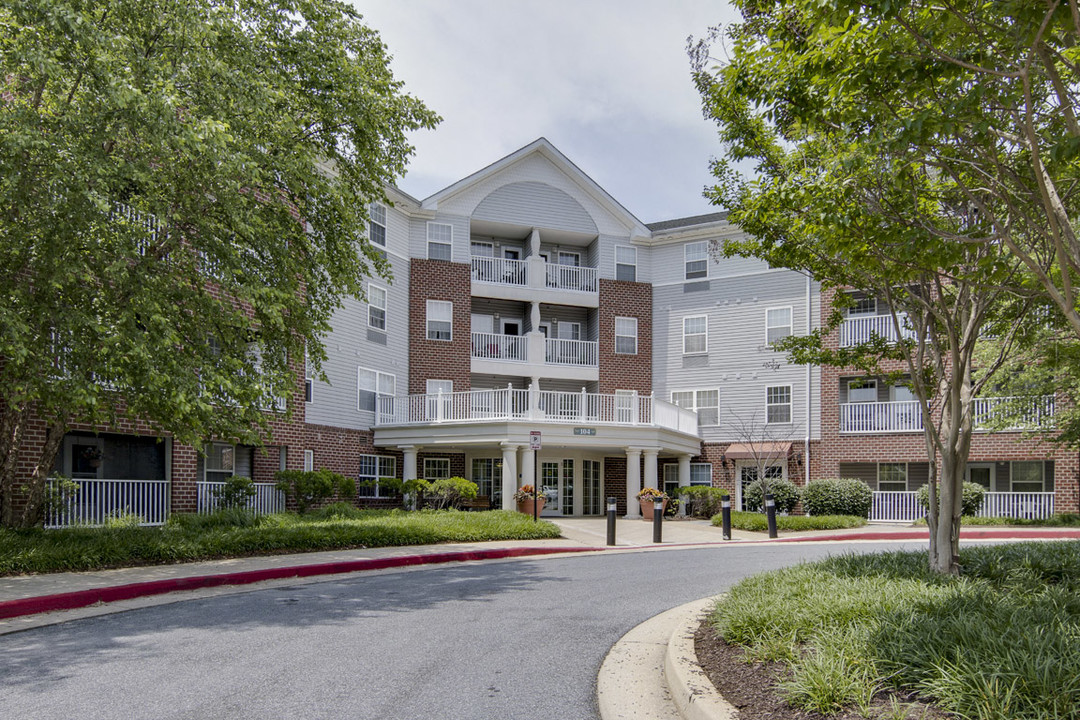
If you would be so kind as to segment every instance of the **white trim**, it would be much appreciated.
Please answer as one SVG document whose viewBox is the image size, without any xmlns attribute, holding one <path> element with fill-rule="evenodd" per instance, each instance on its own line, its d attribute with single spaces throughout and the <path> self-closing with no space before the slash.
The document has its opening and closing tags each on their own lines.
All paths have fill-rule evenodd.
<svg viewBox="0 0 1080 720">
<path fill-rule="evenodd" d="M 357 385 L 356 406 L 358 412 L 377 412 L 379 397 L 393 397 L 396 392 L 396 376 L 390 373 L 386 373 L 357 365 Z M 374 390 L 361 387 L 361 374 L 365 372 L 374 374 L 375 384 Z M 361 396 L 363 392 L 374 393 L 374 408 L 366 409 L 361 406 Z M 384 388 L 384 384 L 390 384 L 391 388 Z"/>
<path fill-rule="evenodd" d="M 681 408 L 691 410 L 698 414 L 698 419 L 699 427 L 717 427 L 720 423 L 720 392 L 719 388 L 694 388 L 690 389 L 671 390 L 669 397 L 670 401 L 675 405 Z M 712 423 L 708 423 L 702 422 L 702 417 L 699 411 L 702 409 L 712 409 L 715 407 L 716 413 L 716 422 Z M 716 405 L 702 405 L 699 401 L 699 394 L 704 393 L 712 393 L 716 392 Z M 689 407 L 676 401 L 674 396 L 679 393 L 691 395 L 691 406 Z"/>
<path fill-rule="evenodd" d="M 895 462 L 878 462 L 876 465 L 876 482 L 878 491 L 889 492 L 899 492 L 896 490 L 883 490 L 881 487 L 882 482 L 881 475 L 882 466 L 902 466 L 904 478 L 903 482 L 904 486 L 900 491 L 907 491 L 909 486 L 910 476 L 910 462 Z M 898 483 L 900 481 L 888 481 Z"/>
<path fill-rule="evenodd" d="M 388 328 L 388 289 L 370 282 L 368 284 L 368 327 L 379 331 L 386 332 Z M 382 328 L 372 323 L 372 310 L 381 310 L 383 314 L 382 319 Z M 372 290 L 382 293 L 382 305 L 381 307 L 372 301 Z"/>
<path fill-rule="evenodd" d="M 682 355 L 707 355 L 709 346 L 708 337 L 709 315 L 706 314 L 702 315 L 691 315 L 683 317 L 681 321 L 682 327 Z M 704 335 L 704 348 L 700 350 L 696 350 L 688 351 L 686 347 L 687 339 L 687 334 L 686 325 L 688 320 L 696 320 L 699 319 L 704 319 L 704 333 L 697 332 L 690 334 L 696 337 Z"/>
<path fill-rule="evenodd" d="M 381 250 L 385 251 L 388 243 L 388 234 L 387 211 L 386 206 L 381 203 L 374 202 L 369 205 L 369 219 L 368 238 L 370 243 Z M 383 243 L 379 243 L 372 237 L 371 228 L 373 225 L 382 228 Z M 380 223 L 376 218 L 376 210 L 382 210 L 382 220 Z"/>
<path fill-rule="evenodd" d="M 1046 464 L 1045 460 L 1015 460 L 1010 462 L 1009 471 L 1009 486 L 1010 492 L 1046 492 Z M 1040 490 L 1015 490 L 1016 479 L 1015 466 L 1020 463 L 1037 463 L 1040 469 Z"/>
<path fill-rule="evenodd" d="M 847 402 L 851 403 L 855 402 L 862 403 L 878 402 L 878 382 L 877 378 L 855 378 L 847 381 Z M 874 390 L 874 397 L 870 400 L 852 400 L 852 390 L 866 390 L 871 388 Z M 853 388 L 852 385 L 857 385 L 858 387 Z"/>
<path fill-rule="evenodd" d="M 428 471 L 429 464 L 436 465 L 441 465 L 445 464 L 446 478 L 451 477 L 451 469 L 450 458 L 440 457 L 436 457 L 432 458 L 425 458 L 423 465 L 423 479 L 439 478 L 439 476 Z"/>
<path fill-rule="evenodd" d="M 426 225 L 426 246 L 425 257 L 428 259 L 433 259 L 453 261 L 453 224 L 428 221 Z M 433 243 L 439 245 L 448 245 L 450 252 L 448 258 L 431 258 L 431 246 Z M 432 240 L 432 232 L 433 228 L 449 228 L 450 234 L 449 240 L 441 239 Z"/>
<path fill-rule="evenodd" d="M 638 318 L 627 316 L 616 316 L 614 320 L 615 339 L 614 346 L 614 353 L 626 355 L 638 355 Z M 634 346 L 632 352 L 623 352 L 619 350 L 619 339 L 632 337 Z M 633 321 L 633 335 L 623 334 L 619 335 L 619 321 Z"/>
<path fill-rule="evenodd" d="M 304 461 L 303 470 L 306 472 L 310 472 L 314 470 L 314 451 L 311 449 L 304 449 Z"/>
<path fill-rule="evenodd" d="M 787 306 L 766 307 L 765 312 L 765 346 L 771 348 L 773 345 L 769 338 L 769 330 L 776 328 L 787 327 L 788 331 L 784 338 L 794 334 L 794 317 L 793 306 L 789 305 Z M 788 321 L 786 325 L 770 325 L 769 318 L 770 313 L 776 311 L 781 311 L 786 309 L 788 313 Z"/>
<path fill-rule="evenodd" d="M 779 384 L 773 385 L 765 386 L 765 417 L 766 425 L 788 425 L 793 423 L 794 417 L 794 396 L 792 384 Z M 785 421 L 769 422 L 769 406 L 781 406 L 787 404 L 789 419 Z M 786 388 L 788 392 L 788 403 L 769 403 L 769 391 L 775 389 Z"/>
<path fill-rule="evenodd" d="M 638 281 L 638 265 L 637 261 L 638 251 L 637 247 L 630 245 L 621 245 L 615 244 L 613 255 L 614 274 L 613 276 L 615 280 L 619 280 L 619 265 L 632 266 L 634 270 L 634 282 Z M 634 263 L 619 262 L 619 253 L 620 249 L 631 250 L 634 255 Z"/>
<path fill-rule="evenodd" d="M 709 278 L 710 264 L 710 260 L 708 251 L 709 241 L 704 240 L 687 243 L 684 247 L 684 281 L 692 282 L 706 280 Z M 704 274 L 693 277 L 689 277 L 690 272 L 688 266 L 692 262 L 705 262 Z M 689 260 L 687 257 L 689 248 L 698 246 L 704 246 L 704 259 Z M 695 270 L 695 273 L 700 272 Z"/>
<path fill-rule="evenodd" d="M 453 302 L 444 300 L 428 299 L 426 302 L 426 312 L 425 321 L 426 339 L 430 341 L 449 342 L 453 341 Z M 432 337 L 432 322 L 441 323 L 448 323 L 449 327 L 449 337 L 444 338 L 440 337 Z M 433 307 L 437 310 L 445 310 L 447 306 L 449 310 L 449 320 L 438 317 L 433 318 Z M 434 333 L 438 335 L 441 331 L 437 328 Z"/>
</svg>

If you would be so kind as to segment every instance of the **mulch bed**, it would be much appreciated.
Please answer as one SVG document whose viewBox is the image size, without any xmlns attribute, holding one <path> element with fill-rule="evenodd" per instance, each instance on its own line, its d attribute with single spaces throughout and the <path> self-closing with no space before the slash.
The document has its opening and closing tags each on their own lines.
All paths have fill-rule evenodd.
<svg viewBox="0 0 1080 720">
<path fill-rule="evenodd" d="M 720 694 L 739 711 L 739 717 L 745 720 L 865 720 L 855 709 L 848 709 L 834 715 L 826 716 L 791 706 L 773 686 L 788 674 L 785 664 L 772 662 L 766 663 L 745 661 L 743 649 L 725 642 L 703 621 L 695 635 L 695 649 L 699 663 Z M 870 717 L 878 717 L 890 709 L 890 697 L 895 697 L 905 708 L 909 719 L 938 720 L 953 717 L 947 713 L 909 697 L 881 691 L 874 699 Z"/>
</svg>

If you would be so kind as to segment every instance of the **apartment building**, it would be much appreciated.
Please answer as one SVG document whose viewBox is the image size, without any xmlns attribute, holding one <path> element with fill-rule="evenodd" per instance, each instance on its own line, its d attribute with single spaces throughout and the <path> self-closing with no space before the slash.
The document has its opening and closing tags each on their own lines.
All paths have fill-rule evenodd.
<svg viewBox="0 0 1080 720">
<path fill-rule="evenodd" d="M 794 365 L 772 347 L 781 337 L 813 331 L 829 311 L 833 297 L 806 276 L 752 259 L 719 257 L 709 251 L 713 241 L 739 236 L 722 213 L 644 225 L 545 139 L 540 139 L 421 201 L 390 187 L 387 201 L 373 204 L 368 237 L 388 258 L 393 277 L 369 279 L 363 299 L 347 299 L 333 320 L 322 378 L 306 372 L 287 402 L 293 414 L 275 416 L 267 447 L 249 448 L 209 440 L 198 448 L 157 440 L 150 428 L 78 428 L 68 437 L 57 469 L 76 479 L 101 506 L 133 507 L 153 523 L 171 511 L 203 510 L 214 503 L 209 489 L 230 474 L 247 474 L 258 482 L 261 508 L 281 506 L 270 480 L 278 468 L 326 468 L 374 483 L 360 491 L 361 504 L 396 503 L 376 483 L 381 477 L 468 477 L 492 507 L 512 508 L 515 488 L 536 482 L 546 490 L 545 515 L 602 515 L 607 497 L 615 497 L 621 515 L 638 516 L 634 495 L 643 486 L 676 487 L 703 484 L 727 488 L 741 505 L 743 487 L 762 473 L 795 481 L 842 475 L 860 477 L 883 496 L 885 515 L 902 506 L 926 476 L 926 453 L 905 390 L 842 370 Z M 1030 508 L 1077 509 L 1077 453 L 1033 441 L 1018 432 L 983 433 L 973 444 L 972 478 Z M 850 342 L 860 332 L 886 333 L 881 307 L 864 298 L 833 342 Z"/>
</svg>

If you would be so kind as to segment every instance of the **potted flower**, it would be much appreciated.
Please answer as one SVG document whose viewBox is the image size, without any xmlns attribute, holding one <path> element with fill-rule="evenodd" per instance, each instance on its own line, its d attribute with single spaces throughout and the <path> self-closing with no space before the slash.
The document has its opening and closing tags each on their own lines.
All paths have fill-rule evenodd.
<svg viewBox="0 0 1080 720">
<path fill-rule="evenodd" d="M 529 515 L 533 515 L 534 510 L 532 505 L 536 504 L 535 512 L 538 516 L 542 511 L 545 500 L 545 496 L 543 491 L 539 491 L 532 485 L 524 485 L 515 492 L 513 497 L 517 504 L 517 511 Z"/>
<path fill-rule="evenodd" d="M 82 457 L 90 468 L 99 468 L 102 462 L 103 454 L 99 448 L 92 446 L 85 446 L 81 453 Z"/>
<path fill-rule="evenodd" d="M 661 503 L 662 512 L 666 509 L 669 499 L 665 493 L 653 487 L 645 487 L 637 494 L 643 519 L 649 521 L 653 520 L 654 506 L 655 503 Z"/>
</svg>

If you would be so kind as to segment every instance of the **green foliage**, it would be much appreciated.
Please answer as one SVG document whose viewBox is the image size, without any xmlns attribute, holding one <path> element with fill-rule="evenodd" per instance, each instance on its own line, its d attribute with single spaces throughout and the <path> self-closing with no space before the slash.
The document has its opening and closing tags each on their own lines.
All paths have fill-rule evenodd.
<svg viewBox="0 0 1080 720">
<path fill-rule="evenodd" d="M 784 479 L 773 479 L 768 481 L 768 492 L 773 495 L 776 511 L 780 512 L 789 513 L 794 510 L 800 499 L 799 489 L 792 481 Z M 759 511 L 764 512 L 764 494 L 761 480 L 757 480 L 751 483 L 744 489 L 743 502 L 745 508 L 750 511 Z"/>
<path fill-rule="evenodd" d="M 65 476 L 53 475 L 46 486 L 43 499 L 43 508 L 47 515 L 66 512 L 76 498 L 79 490 L 79 484 Z"/>
<path fill-rule="evenodd" d="M 985 492 L 984 488 L 980 484 L 969 482 L 964 482 L 962 488 L 962 516 L 972 517 L 976 515 L 981 507 Z M 929 509 L 929 489 L 928 485 L 923 485 L 917 492 L 918 503 L 925 509 Z"/>
<path fill-rule="evenodd" d="M 777 515 L 776 520 L 778 530 L 785 531 L 825 530 L 852 528 L 865 526 L 867 522 L 864 517 L 845 515 L 827 515 L 823 516 Z M 750 531 L 767 531 L 767 516 L 760 512 L 732 511 L 731 516 L 732 528 Z M 722 514 L 712 516 L 711 525 L 718 527 L 722 526 Z"/>
<path fill-rule="evenodd" d="M 312 519 L 327 520 L 346 520 L 357 519 L 363 516 L 364 511 L 347 502 L 334 502 L 315 510 L 311 511 L 309 514 Z"/>
<path fill-rule="evenodd" d="M 867 484 L 855 478 L 835 478 L 810 481 L 803 489 L 801 494 L 804 511 L 810 515 L 852 515 L 865 518 L 869 516 L 873 498 L 873 493 Z"/>
<path fill-rule="evenodd" d="M 290 553 L 350 548 L 377 547 L 500 540 L 522 540 L 560 537 L 558 526 L 544 521 L 534 523 L 531 517 L 508 511 L 469 512 L 424 510 L 418 512 L 363 510 L 355 517 L 321 517 L 317 511 L 304 516 L 288 513 L 258 517 L 240 510 L 222 510 L 210 515 L 173 515 L 165 527 L 77 528 L 54 530 L 35 529 L 20 531 L 0 530 L 0 575 L 40 572 L 81 571 L 136 565 L 151 565 L 250 555 Z"/>
<path fill-rule="evenodd" d="M 103 520 L 101 527 L 105 529 L 118 529 L 139 527 L 145 520 L 142 516 L 129 510 L 118 510 L 108 514 Z"/>
<path fill-rule="evenodd" d="M 214 488 L 212 492 L 217 501 L 219 507 L 230 508 L 246 507 L 249 502 L 256 494 L 255 482 L 250 478 L 236 475 L 232 475 L 226 479 L 223 485 Z"/>
<path fill-rule="evenodd" d="M 304 514 L 313 505 L 333 496 L 353 498 L 357 492 L 355 480 L 325 469 L 315 471 L 306 471 L 290 470 L 280 471 L 275 474 L 277 489 L 284 493 L 289 501 L 295 502 L 299 513 Z"/>
<path fill-rule="evenodd" d="M 431 481 L 425 481 L 421 487 L 421 492 L 426 504 L 436 509 L 442 509 L 458 507 L 462 501 L 476 498 L 478 491 L 478 487 L 475 483 L 464 478 L 455 476 Z"/>
<path fill-rule="evenodd" d="M 710 518 L 721 510 L 721 497 L 726 494 L 730 496 L 729 492 L 721 488 L 706 486 L 690 486 L 679 489 L 680 495 L 686 495 L 688 504 L 688 512 L 692 517 Z"/>
<path fill-rule="evenodd" d="M 751 577 L 734 587 L 709 618 L 713 626 L 724 639 L 744 646 L 753 657 L 787 663 L 793 672 L 782 687 L 797 706 L 828 713 L 843 707 L 865 707 L 874 693 L 881 688 L 930 698 L 956 716 L 998 720 L 1027 719 L 1061 719 L 1080 715 L 1080 648 L 1075 641 L 1080 625 L 1080 547 L 1072 541 L 973 547 L 961 550 L 962 578 L 932 574 L 920 554 L 907 552 L 837 556 L 824 561 Z"/>
</svg>

